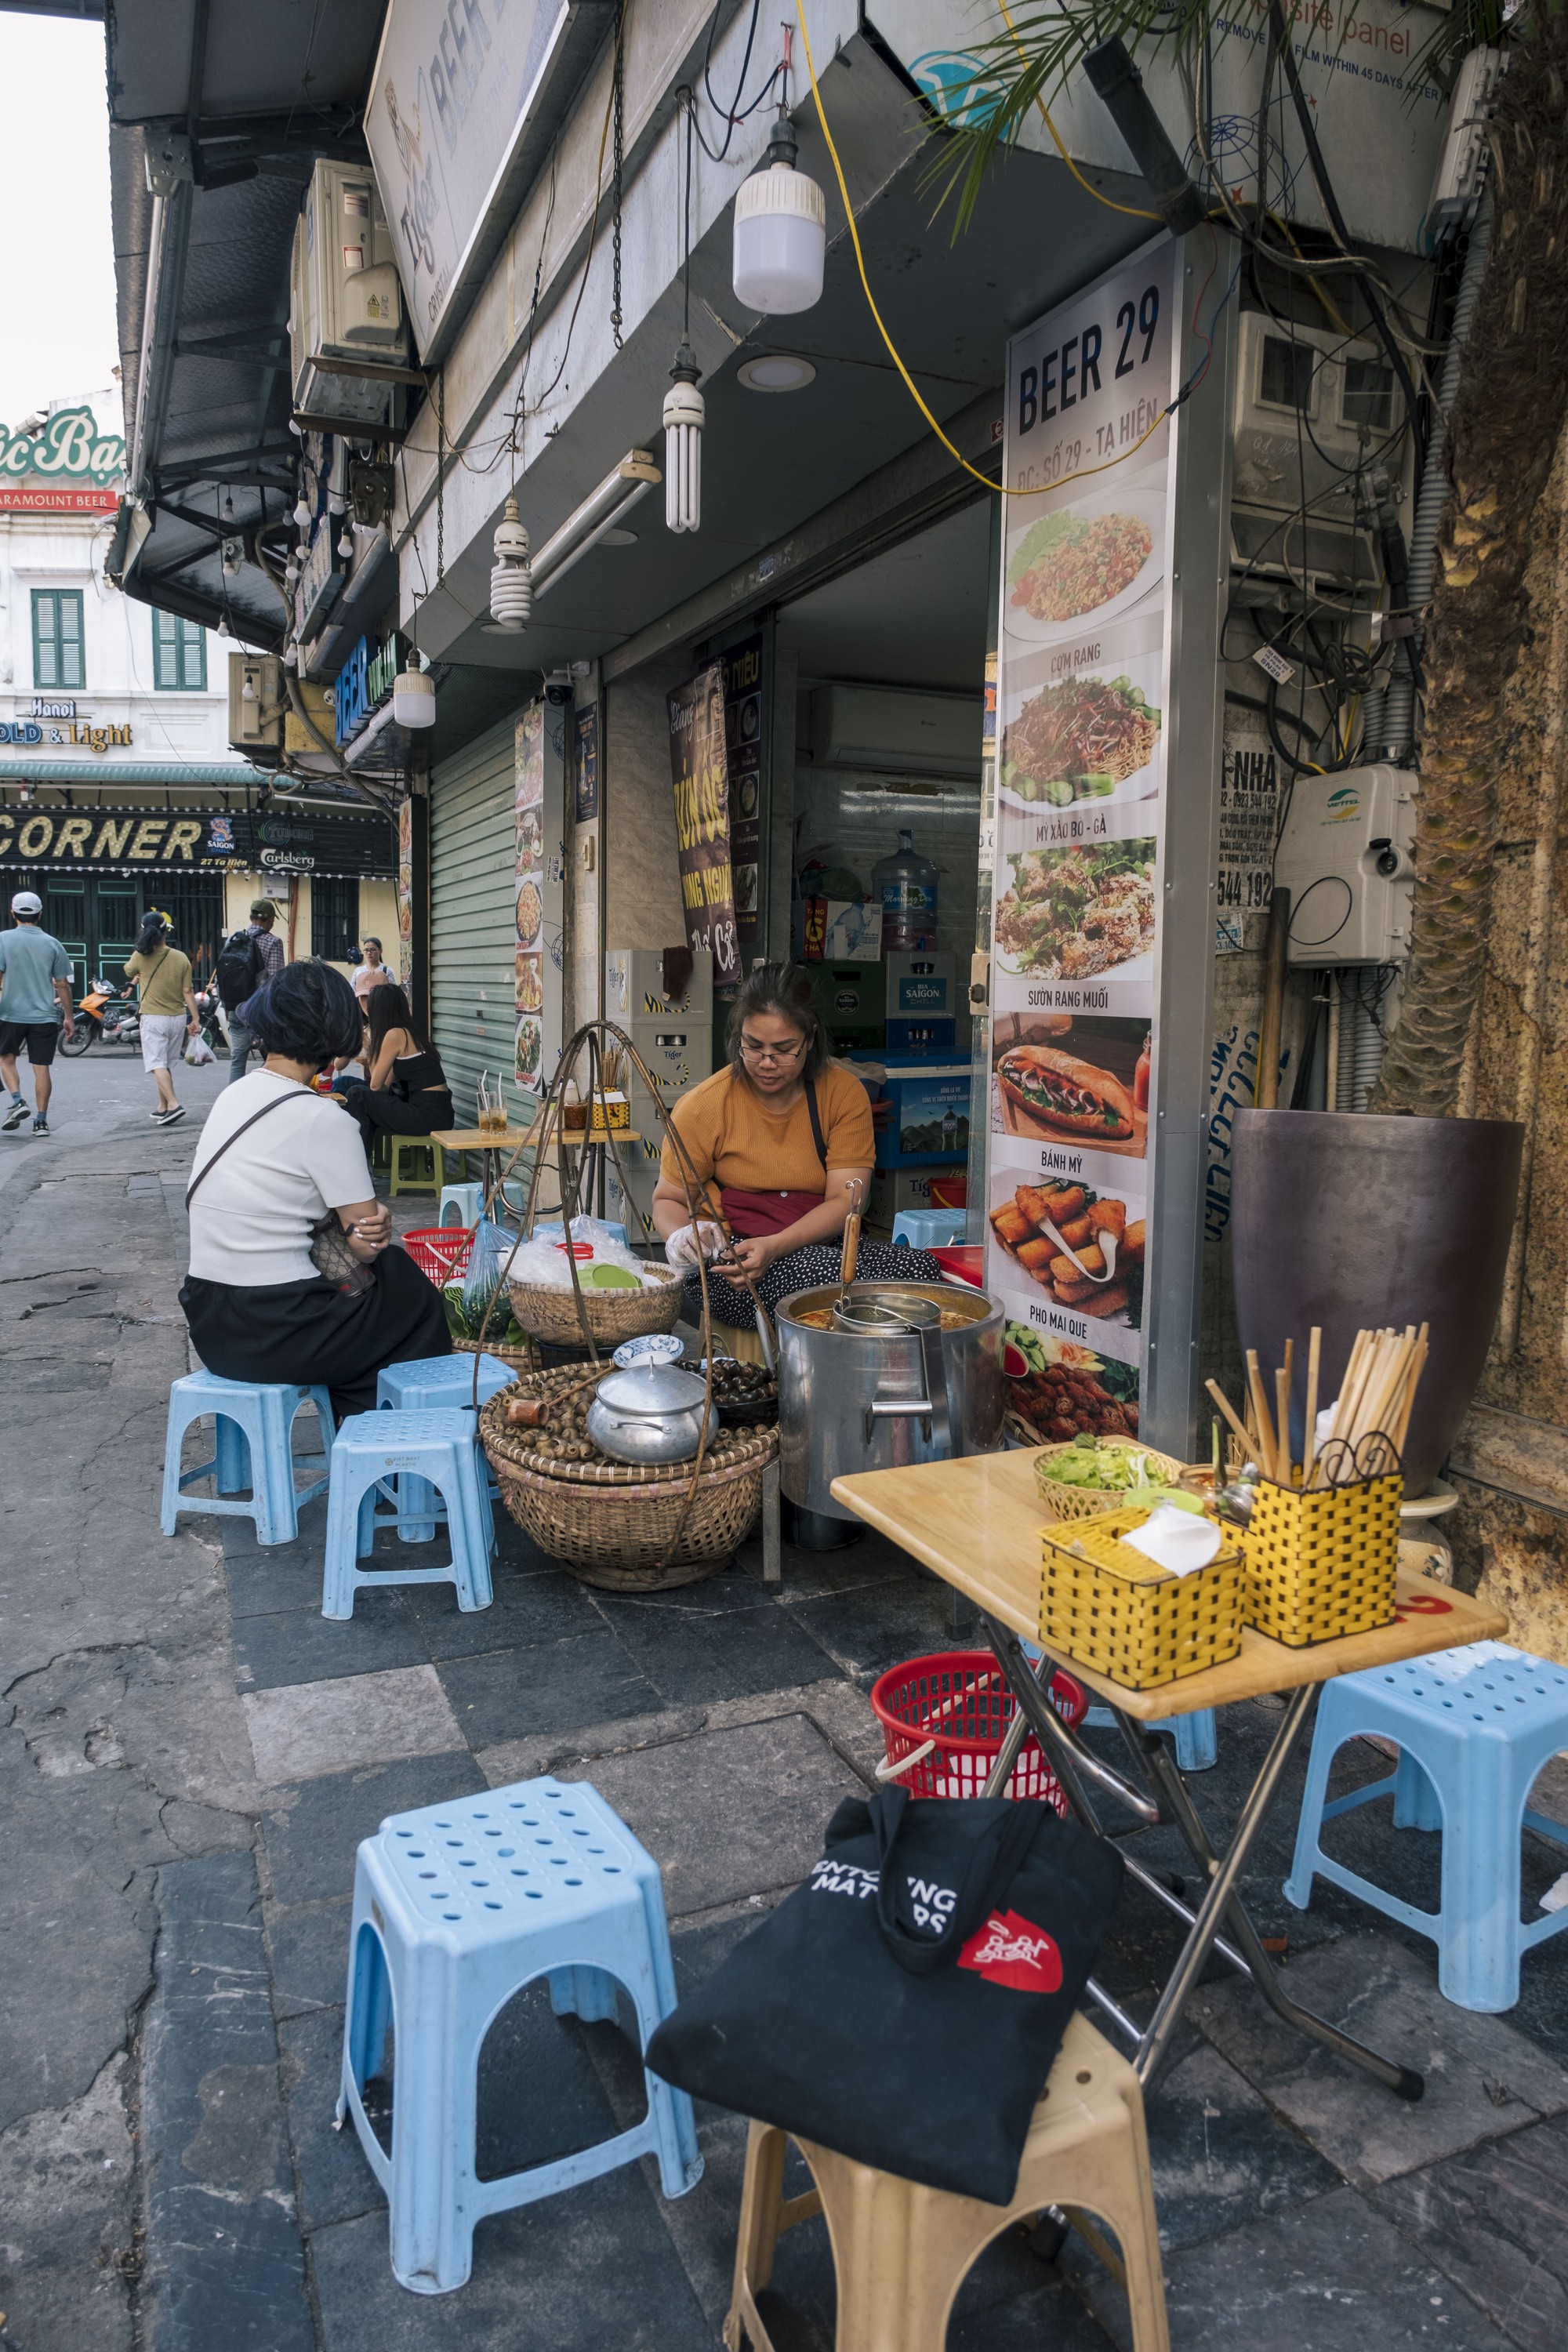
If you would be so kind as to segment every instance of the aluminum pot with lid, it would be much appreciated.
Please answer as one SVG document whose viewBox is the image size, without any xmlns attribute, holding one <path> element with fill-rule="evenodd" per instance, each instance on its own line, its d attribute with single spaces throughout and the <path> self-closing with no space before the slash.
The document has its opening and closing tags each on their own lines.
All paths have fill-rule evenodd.
<svg viewBox="0 0 1568 2352">
<path fill-rule="evenodd" d="M 1001 1344 L 1004 1307 L 983 1293 L 943 1283 L 865 1283 L 852 1284 L 842 1306 L 838 1284 L 796 1293 L 781 1303 L 776 1313 L 782 1489 L 795 1506 L 841 1520 L 854 1517 L 830 1496 L 831 1482 L 839 1475 L 994 1450 L 1001 1443 L 1005 1394 Z"/>
<path fill-rule="evenodd" d="M 585 1420 L 588 1438 L 612 1459 L 639 1465 L 680 1462 L 695 1456 L 703 1430 L 705 1381 L 671 1365 L 655 1360 L 614 1372 L 601 1381 Z M 717 1410 L 709 1406 L 706 1433 L 710 1444 L 720 1426 Z"/>
</svg>

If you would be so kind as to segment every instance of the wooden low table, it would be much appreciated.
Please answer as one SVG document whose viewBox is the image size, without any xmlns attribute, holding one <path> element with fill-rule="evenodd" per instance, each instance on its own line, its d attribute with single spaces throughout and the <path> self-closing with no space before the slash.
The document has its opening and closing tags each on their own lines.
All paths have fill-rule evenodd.
<svg viewBox="0 0 1568 2352">
<path fill-rule="evenodd" d="M 1310 1712 L 1314 1686 L 1347 1674 L 1507 1634 L 1506 1616 L 1458 1591 L 1400 1573 L 1394 1622 L 1377 1631 L 1297 1649 L 1244 1628 L 1238 1654 L 1226 1663 L 1142 1692 L 1125 1689 L 1062 1654 L 1053 1659 L 1114 1713 L 1144 1781 L 1140 1787 L 1101 1760 L 1056 1714 L 1045 1696 L 1053 1654 L 1036 1672 L 1021 1643 L 1040 1643 L 1037 1612 L 1046 1515 L 1036 1485 L 1032 1448 L 839 1477 L 830 1488 L 836 1500 L 918 1559 L 976 1607 L 1018 1706 L 988 1785 L 1002 1792 L 1029 1729 L 1037 1737 L 1077 1815 L 1103 1836 L 1089 1790 L 1119 1801 L 1145 1827 L 1170 1821 L 1179 1829 L 1208 1888 L 1194 1911 L 1118 1841 L 1128 1871 L 1163 1907 L 1186 1923 L 1189 1933 L 1147 2028 L 1140 2028 L 1093 1979 L 1089 1995 L 1135 2047 L 1134 2065 L 1145 2085 L 1160 2066 L 1211 1948 L 1252 1981 L 1281 2017 L 1411 2100 L 1422 2095 L 1422 2077 L 1368 2049 L 1287 1997 L 1236 1890 Z M 1283 1718 L 1222 1855 L 1213 1848 L 1174 1759 L 1149 1726 L 1155 1720 L 1272 1694 L 1288 1694 Z"/>
<path fill-rule="evenodd" d="M 488 1201 L 495 1190 L 498 1162 L 503 1162 L 535 1138 L 535 1129 L 510 1129 L 486 1131 L 479 1128 L 436 1131 L 430 1139 L 447 1153 L 479 1152 L 481 1156 L 483 1188 Z M 585 1145 L 597 1158 L 592 1180 L 597 1213 L 602 1217 L 605 1207 L 605 1158 L 611 1137 L 617 1145 L 636 1145 L 643 1140 L 639 1132 L 626 1129 L 560 1130 L 552 1135 L 552 1142 L 572 1150 Z"/>
</svg>

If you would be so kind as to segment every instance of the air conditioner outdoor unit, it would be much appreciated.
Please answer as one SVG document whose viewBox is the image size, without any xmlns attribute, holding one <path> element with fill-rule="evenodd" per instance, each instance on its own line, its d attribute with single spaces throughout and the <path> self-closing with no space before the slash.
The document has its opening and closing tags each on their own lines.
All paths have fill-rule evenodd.
<svg viewBox="0 0 1568 2352">
<path fill-rule="evenodd" d="M 253 751 L 265 748 L 279 752 L 283 750 L 284 715 L 288 706 L 280 659 L 276 656 L 230 651 L 228 657 L 228 744 L 233 751 Z"/>
<path fill-rule="evenodd" d="M 1288 955 L 1292 965 L 1328 966 L 1403 963 L 1408 959 L 1415 869 L 1411 854 L 1415 824 L 1414 772 L 1382 763 L 1324 775 L 1298 774 L 1274 865 L 1274 883 L 1291 893 Z"/>
<path fill-rule="evenodd" d="M 403 367 L 408 363 L 407 326 L 390 231 L 371 172 L 322 160 L 314 168 L 295 234 L 291 263 L 290 357 L 294 412 L 299 417 L 363 425 L 367 436 L 400 425 L 406 394 L 404 385 L 355 375 L 351 363 L 356 359 Z"/>
<path fill-rule="evenodd" d="M 983 705 L 980 697 L 936 695 L 896 688 L 831 686 L 818 689 L 812 697 L 811 747 L 815 764 L 879 773 L 978 779 L 982 757 Z"/>
</svg>

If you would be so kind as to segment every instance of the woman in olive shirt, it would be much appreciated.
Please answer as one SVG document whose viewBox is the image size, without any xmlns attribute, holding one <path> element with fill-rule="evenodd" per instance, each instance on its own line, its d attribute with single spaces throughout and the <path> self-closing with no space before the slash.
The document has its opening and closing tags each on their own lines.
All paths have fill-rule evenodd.
<svg viewBox="0 0 1568 2352">
<path fill-rule="evenodd" d="M 728 1022 L 731 1065 L 681 1097 L 669 1114 L 708 1199 L 701 1204 L 690 1202 L 685 1169 L 673 1143 L 666 1143 L 651 1208 L 669 1264 L 695 1268 L 700 1256 L 721 1266 L 709 1283 L 711 1315 L 730 1328 L 755 1328 L 752 1295 L 721 1276 L 724 1263 L 744 1270 L 768 1310 L 794 1292 L 840 1279 L 843 1230 L 858 1183 L 862 1205 L 868 1197 L 875 1154 L 872 1112 L 865 1087 L 852 1072 L 830 1062 L 808 975 L 797 965 L 759 965 L 739 989 Z M 926 1253 L 863 1241 L 857 1269 L 861 1279 L 941 1280 L 942 1268 Z M 687 1276 L 686 1303 L 694 1318 L 700 1315 L 700 1289 L 694 1271 Z M 737 1238 L 732 1259 L 721 1229 L 709 1216 L 721 1210 Z"/>
<path fill-rule="evenodd" d="M 163 915 L 151 910 L 143 922 L 135 950 L 122 969 L 139 986 L 141 1045 L 144 1069 L 154 1077 L 158 1099 L 151 1118 L 162 1127 L 183 1119 L 184 1112 L 175 1095 L 172 1072 L 188 1037 L 199 1034 L 199 1017 L 192 983 L 192 969 L 188 957 L 173 946 L 170 924 Z"/>
</svg>

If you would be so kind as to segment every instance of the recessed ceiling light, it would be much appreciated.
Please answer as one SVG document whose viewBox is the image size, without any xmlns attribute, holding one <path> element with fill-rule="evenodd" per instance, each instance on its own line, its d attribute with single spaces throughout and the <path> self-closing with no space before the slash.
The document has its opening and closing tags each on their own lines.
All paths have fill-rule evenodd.
<svg viewBox="0 0 1568 2352">
<path fill-rule="evenodd" d="M 637 543 L 638 533 L 629 529 L 616 527 L 601 532 L 595 543 L 599 546 L 620 547 Z"/>
<path fill-rule="evenodd" d="M 803 389 L 816 379 L 816 369 L 809 360 L 793 354 L 768 352 L 750 358 L 738 368 L 738 380 L 746 389 L 760 393 L 781 394 Z"/>
</svg>

